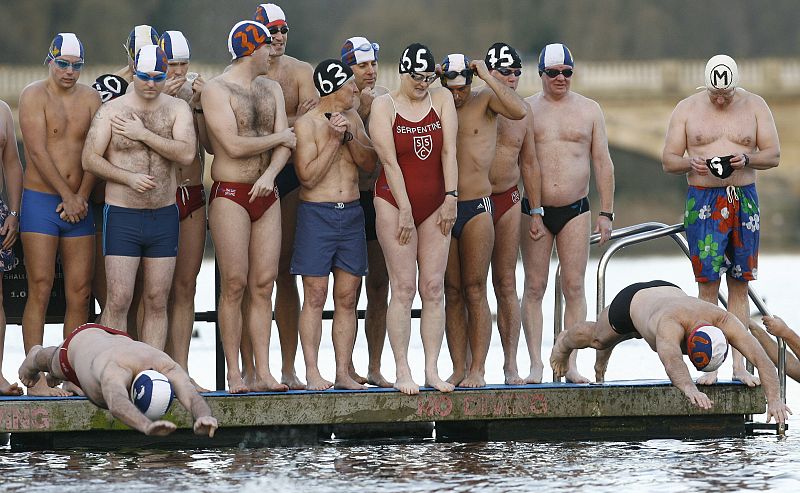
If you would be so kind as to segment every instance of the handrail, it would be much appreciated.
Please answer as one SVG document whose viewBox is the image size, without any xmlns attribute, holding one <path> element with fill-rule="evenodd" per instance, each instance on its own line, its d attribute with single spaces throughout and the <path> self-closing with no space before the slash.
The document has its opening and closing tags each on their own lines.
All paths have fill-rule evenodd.
<svg viewBox="0 0 800 493">
<path fill-rule="evenodd" d="M 674 240 L 686 255 L 690 259 L 688 242 L 681 234 L 685 229 L 682 223 L 669 226 L 662 223 L 649 222 L 623 228 L 612 233 L 611 239 L 618 239 L 603 254 L 598 264 L 597 279 L 597 315 L 605 308 L 605 273 L 608 263 L 613 255 L 626 246 L 664 237 L 669 236 Z M 778 336 L 777 340 L 778 348 L 778 373 L 780 398 L 784 404 L 786 401 L 786 371 L 785 367 L 786 349 L 786 342 Z M 558 336 L 563 326 L 563 298 L 560 279 L 560 264 L 557 269 L 555 286 L 556 290 L 554 337 Z M 748 284 L 748 295 L 763 316 L 772 316 L 763 300 L 753 288 L 751 284 Z M 718 293 L 718 297 L 722 304 L 727 307 L 727 299 L 722 293 Z M 785 425 L 778 425 L 777 432 L 780 436 L 785 434 Z M 590 236 L 590 244 L 599 242 L 599 234 Z M 554 373 L 554 382 L 560 380 Z"/>
</svg>

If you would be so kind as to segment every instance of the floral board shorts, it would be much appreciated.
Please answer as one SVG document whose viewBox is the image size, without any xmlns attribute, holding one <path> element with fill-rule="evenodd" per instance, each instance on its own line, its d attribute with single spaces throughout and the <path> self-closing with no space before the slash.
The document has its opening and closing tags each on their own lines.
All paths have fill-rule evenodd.
<svg viewBox="0 0 800 493">
<path fill-rule="evenodd" d="M 18 262 L 12 250 L 8 249 L 9 250 L 0 250 L 0 272 L 6 272 L 12 270 L 17 266 Z M 5 221 L 9 215 L 9 210 L 6 204 L 0 199 L 0 227 L 5 224 Z M 5 238 L 4 236 L 0 235 L 0 244 Z"/>
<path fill-rule="evenodd" d="M 710 282 L 719 280 L 724 273 L 743 282 L 757 279 L 757 269 L 760 226 L 758 198 L 754 183 L 743 187 L 705 187 L 689 186 L 684 221 L 694 274 L 697 282 Z"/>
</svg>

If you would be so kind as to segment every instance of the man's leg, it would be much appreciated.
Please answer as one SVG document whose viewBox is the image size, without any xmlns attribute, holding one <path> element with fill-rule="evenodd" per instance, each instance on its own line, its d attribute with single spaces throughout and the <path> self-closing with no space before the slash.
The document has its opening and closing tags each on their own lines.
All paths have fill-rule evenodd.
<svg viewBox="0 0 800 493">
<path fill-rule="evenodd" d="M 516 289 L 516 268 L 519 251 L 520 223 L 520 203 L 516 203 L 495 224 L 495 239 L 502 239 L 494 243 L 491 262 L 493 287 L 497 301 L 497 323 L 504 354 L 504 368 L 505 384 L 510 385 L 517 385 L 525 383 L 518 373 L 517 358 L 521 322 L 520 303 Z"/>
<path fill-rule="evenodd" d="M 23 313 L 22 327 L 24 348 L 27 355 L 35 345 L 42 345 L 45 317 L 52 289 L 55 270 L 55 260 L 59 242 L 59 237 L 37 233 L 21 233 L 22 244 L 25 256 L 24 260 L 28 282 L 28 295 Z M 28 395 L 37 396 L 70 396 L 71 392 L 58 388 L 50 388 L 43 376 L 38 383 L 28 389 Z"/>
<path fill-rule="evenodd" d="M 164 257 L 150 258 L 146 257 L 142 259 L 144 272 L 143 309 L 144 313 L 141 334 L 141 341 L 163 351 L 166 340 L 168 324 L 167 303 L 172 283 L 175 266 L 175 257 Z"/>
<path fill-rule="evenodd" d="M 88 318 L 88 305 L 91 298 L 93 269 L 94 265 L 94 235 L 73 237 L 61 237 L 60 245 L 66 300 L 66 312 L 63 327 L 63 334 L 65 338 L 77 327 L 87 322 Z"/>
<path fill-rule="evenodd" d="M 288 385 L 291 390 L 298 390 L 306 388 L 305 384 L 296 376 L 295 361 L 298 343 L 300 309 L 301 310 L 296 276 L 291 275 L 289 271 L 293 252 L 297 211 L 299 200 L 299 191 L 295 190 L 281 197 L 281 250 L 276 287 L 275 312 L 275 320 L 277 325 L 282 357 L 281 383 Z"/>
<path fill-rule="evenodd" d="M 464 228 L 459 244 L 461 267 L 461 281 L 468 314 L 467 334 L 472 358 L 467 376 L 459 385 L 465 387 L 485 387 L 485 365 L 492 334 L 492 319 L 487 297 L 487 281 L 492 252 L 491 246 L 494 242 L 494 228 L 491 215 L 483 212 L 471 219 Z"/>
<path fill-rule="evenodd" d="M 247 211 L 233 201 L 223 198 L 219 198 L 212 201 L 209 207 L 209 222 L 216 252 L 217 264 L 220 274 L 220 293 L 218 307 L 219 326 L 226 360 L 228 388 L 229 393 L 247 393 L 249 389 L 243 380 L 240 368 L 239 355 L 242 333 L 242 301 L 247 282 L 249 266 L 249 250 L 251 222 Z"/>
<path fill-rule="evenodd" d="M 728 299 L 728 311 L 738 318 L 746 328 L 750 321 L 749 309 L 748 286 L 748 282 L 735 279 L 727 275 Z M 733 380 L 737 380 L 751 387 L 760 385 L 760 379 L 748 372 L 745 365 L 744 358 L 740 352 L 732 347 Z"/>
<path fill-rule="evenodd" d="M 6 329 L 6 321 L 5 312 L 3 307 L 2 272 L 0 272 L 0 395 L 10 395 L 15 396 L 23 394 L 23 389 L 16 383 L 11 384 L 2 376 L 2 366 L 4 351 L 4 345 Z"/>
<path fill-rule="evenodd" d="M 597 350 L 607 350 L 609 355 L 616 344 L 631 338 L 632 334 L 621 335 L 612 329 L 608 317 L 608 308 L 605 308 L 598 317 L 598 322 L 581 321 L 561 332 L 555 341 L 549 362 L 555 374 L 559 376 L 565 376 L 570 367 L 569 358 L 579 349 L 591 347 Z"/>
<path fill-rule="evenodd" d="M 446 381 L 458 387 L 467 375 L 468 334 L 467 329 L 468 319 L 461 275 L 461 267 L 459 243 L 460 239 L 451 238 L 444 277 L 445 316 L 445 331 L 453 368 L 453 372 Z"/>
<path fill-rule="evenodd" d="M 249 245 L 249 258 L 250 268 L 248 274 L 245 308 L 246 312 L 244 318 L 252 349 L 252 356 L 255 366 L 251 391 L 287 391 L 289 386 L 280 383 L 272 376 L 269 364 L 269 346 L 272 327 L 272 296 L 273 288 L 278 271 L 278 260 L 280 253 L 280 237 L 276 232 L 280 230 L 280 204 L 274 204 L 252 226 Z"/>
<path fill-rule="evenodd" d="M 302 345 L 306 371 L 307 390 L 324 390 L 329 388 L 334 384 L 321 376 L 318 366 L 318 357 L 322 328 L 322 313 L 327 295 L 329 277 L 303 276 L 303 303 L 300 315 L 300 341 Z"/>
<path fill-rule="evenodd" d="M 355 312 L 357 292 L 360 286 L 361 277 L 357 276 L 338 268 L 334 268 L 333 274 L 334 280 L 333 288 L 334 308 L 334 316 L 332 326 L 332 335 L 336 364 L 336 378 L 333 386 L 338 389 L 361 390 L 367 388 L 353 379 L 350 374 L 349 367 L 352 360 L 352 353 L 356 330 L 356 323 Z"/>
<path fill-rule="evenodd" d="M 707 282 L 698 282 L 698 298 L 709 303 L 716 305 L 718 304 L 718 295 L 720 283 L 720 279 Z M 717 382 L 718 375 L 718 371 L 711 372 L 704 373 L 695 381 L 699 385 L 711 385 Z"/>
<path fill-rule="evenodd" d="M 140 258 L 123 256 L 107 255 L 105 259 L 105 264 L 107 287 L 106 305 L 102 314 L 101 321 L 103 325 L 127 332 L 128 326 L 128 313 L 133 297 L 133 293 L 140 262 Z"/>
<path fill-rule="evenodd" d="M 521 306 L 521 319 L 530 361 L 530 373 L 525 379 L 525 383 L 541 383 L 543 375 L 543 364 L 541 352 L 543 324 L 542 305 L 547 286 L 550 262 L 553 248 L 554 237 L 546 228 L 543 237 L 535 241 L 528 235 L 530 216 L 521 215 L 520 240 L 524 272 L 524 288 Z"/>
<path fill-rule="evenodd" d="M 585 293 L 585 274 L 589 253 L 589 240 L 591 221 L 591 213 L 587 212 L 579 215 L 567 223 L 556 237 L 556 248 L 561 267 L 561 281 L 565 302 L 564 327 L 568 329 L 577 323 L 586 321 L 587 315 L 587 307 Z M 566 380 L 573 383 L 589 383 L 588 379 L 580 374 L 577 369 L 577 353 L 573 352 L 569 359 L 569 367 L 564 375 Z"/>
<path fill-rule="evenodd" d="M 103 254 L 103 234 L 100 230 L 95 236 L 94 271 L 92 281 L 92 289 L 93 295 L 99 306 L 100 310 L 100 315 L 98 315 L 96 320 L 99 320 L 105 306 L 106 294 L 106 289 L 105 262 Z"/>
<path fill-rule="evenodd" d="M 455 386 L 452 382 L 441 380 L 438 369 L 438 360 L 445 330 L 444 284 L 443 282 L 445 270 L 447 268 L 449 247 L 451 240 L 450 235 L 442 235 L 440 227 L 436 222 L 436 213 L 421 224 L 418 229 L 419 243 L 417 256 L 419 265 L 419 292 L 422 303 L 422 313 L 420 323 L 420 329 L 423 345 L 425 361 L 425 386 L 434 388 L 443 392 L 451 392 Z M 391 293 L 394 297 L 394 288 Z"/>
<path fill-rule="evenodd" d="M 367 382 L 372 385 L 386 388 L 391 387 L 392 383 L 385 379 L 381 372 L 381 358 L 386 337 L 386 325 L 388 304 L 389 278 L 383 253 L 378 240 L 367 242 L 369 272 L 365 278 L 367 305 L 365 320 L 365 332 L 367 343 L 369 361 L 367 377 Z"/>
<path fill-rule="evenodd" d="M 396 373 L 394 387 L 405 394 L 419 394 L 419 387 L 413 380 L 408 361 L 408 350 L 411 328 L 410 314 L 414 297 L 416 293 L 417 275 L 417 230 L 413 231 L 407 244 L 401 246 L 397 238 L 398 210 L 383 199 L 377 198 L 374 200 L 377 216 L 376 225 L 377 233 L 386 261 L 387 271 L 389 276 L 391 296 L 387 309 L 386 324 L 388 337 L 395 361 Z M 425 341 L 424 323 L 427 309 L 429 314 L 431 309 L 423 303 L 423 318 L 421 329 L 426 355 L 426 368 L 428 350 Z M 443 323 L 443 312 L 439 317 Z M 439 308 L 443 310 L 440 300 Z M 420 259 L 420 269 L 423 264 Z M 441 335 L 439 339 L 441 346 Z"/>
<path fill-rule="evenodd" d="M 28 387 L 32 387 L 40 381 L 45 381 L 49 385 L 55 387 L 58 383 L 66 378 L 61 371 L 58 361 L 58 347 L 53 346 L 44 348 L 40 345 L 36 345 L 31 348 L 19 369 L 18 374 L 21 382 Z"/>
<path fill-rule="evenodd" d="M 168 308 L 169 326 L 166 344 L 166 352 L 188 372 L 188 356 L 194 323 L 194 299 L 196 291 L 197 279 L 202 264 L 206 235 L 206 220 L 204 209 L 200 209 L 180 222 L 180 229 L 178 249 Z M 199 392 L 206 390 L 201 388 L 193 381 Z"/>
</svg>

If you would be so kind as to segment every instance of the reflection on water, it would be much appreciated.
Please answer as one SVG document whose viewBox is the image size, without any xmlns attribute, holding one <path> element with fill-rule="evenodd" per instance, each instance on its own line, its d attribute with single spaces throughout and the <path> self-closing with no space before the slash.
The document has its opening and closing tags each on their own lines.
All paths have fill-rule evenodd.
<svg viewBox="0 0 800 493">
<path fill-rule="evenodd" d="M 390 492 L 483 491 L 500 492 L 523 491 L 573 491 L 580 488 L 618 493 L 621 488 L 637 491 L 710 491 L 721 492 L 746 490 L 795 491 L 800 487 L 800 446 L 791 440 L 779 440 L 772 435 L 742 439 L 683 441 L 675 440 L 653 440 L 642 442 L 582 442 L 548 443 L 507 442 L 466 444 L 429 442 L 374 445 L 331 444 L 319 447 L 259 449 L 224 449 L 213 451 L 122 451 L 111 453 L 0 453 L 0 468 L 3 472 L 2 490 L 7 491 L 169 491 L 271 491 Z"/>
</svg>

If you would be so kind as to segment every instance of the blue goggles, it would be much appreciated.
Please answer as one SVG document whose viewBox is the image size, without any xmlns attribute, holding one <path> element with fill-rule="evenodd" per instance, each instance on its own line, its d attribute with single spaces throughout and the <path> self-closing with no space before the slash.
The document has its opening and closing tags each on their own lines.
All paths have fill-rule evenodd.
<svg viewBox="0 0 800 493">
<path fill-rule="evenodd" d="M 352 54 L 356 51 L 362 51 L 367 52 L 371 50 L 375 52 L 375 56 L 377 60 L 377 54 L 380 48 L 378 43 L 372 42 L 374 43 L 365 43 L 357 47 L 354 47 L 342 54 L 342 58 L 346 57 L 347 55 Z"/>
<path fill-rule="evenodd" d="M 52 60 L 59 69 L 65 70 L 71 67 L 75 71 L 80 71 L 84 65 L 84 61 L 70 62 L 64 59 L 56 58 Z"/>
<path fill-rule="evenodd" d="M 147 73 L 143 72 L 135 71 L 135 76 L 139 79 L 145 82 L 152 81 L 156 83 L 164 81 L 167 77 L 167 73 L 160 73 L 157 75 L 152 75 L 152 76 Z"/>
</svg>

